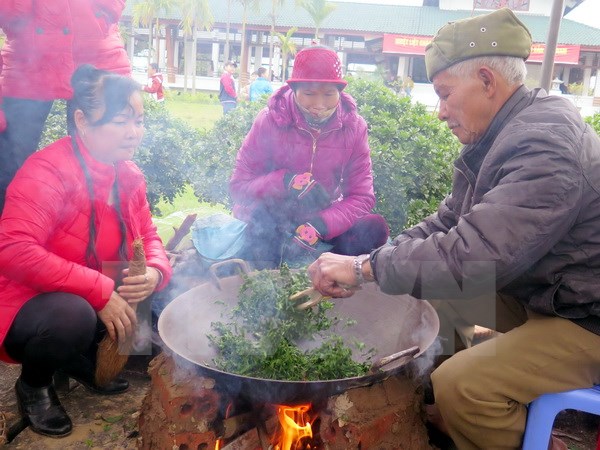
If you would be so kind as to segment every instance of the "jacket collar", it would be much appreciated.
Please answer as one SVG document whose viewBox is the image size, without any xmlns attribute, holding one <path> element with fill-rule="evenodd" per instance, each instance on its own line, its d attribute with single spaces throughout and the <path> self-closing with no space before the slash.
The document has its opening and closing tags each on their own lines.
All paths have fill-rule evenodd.
<svg viewBox="0 0 600 450">
<path fill-rule="evenodd" d="M 498 135 L 510 120 L 511 120 L 521 111 L 530 104 L 532 100 L 537 96 L 539 89 L 532 91 L 523 85 L 515 91 L 498 112 L 481 138 L 476 143 L 465 145 L 461 152 L 460 158 L 469 169 L 476 173 L 479 169 L 488 152 Z"/>
</svg>

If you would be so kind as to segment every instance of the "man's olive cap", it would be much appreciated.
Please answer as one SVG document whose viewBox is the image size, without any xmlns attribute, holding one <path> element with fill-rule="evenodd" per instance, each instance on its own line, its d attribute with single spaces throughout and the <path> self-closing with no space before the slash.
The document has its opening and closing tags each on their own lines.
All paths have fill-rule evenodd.
<svg viewBox="0 0 600 450">
<path fill-rule="evenodd" d="M 507 56 L 520 57 L 526 60 L 530 54 L 532 41 L 531 34 L 525 26 L 509 8 L 503 8 L 491 13 L 448 23 L 438 30 L 437 34 L 425 49 L 425 59 L 427 74 L 430 81 L 439 72 L 461 61 L 482 56 Z"/>
</svg>

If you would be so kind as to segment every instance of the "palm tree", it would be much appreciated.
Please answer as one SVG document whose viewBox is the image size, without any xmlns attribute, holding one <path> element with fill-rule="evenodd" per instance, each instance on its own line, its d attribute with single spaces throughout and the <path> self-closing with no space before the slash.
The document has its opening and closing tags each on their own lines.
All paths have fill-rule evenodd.
<svg viewBox="0 0 600 450">
<path fill-rule="evenodd" d="M 315 40 L 318 40 L 319 30 L 321 25 L 324 20 L 336 7 L 336 5 L 326 0 L 298 0 L 297 3 L 309 13 L 315 24 Z"/>
<path fill-rule="evenodd" d="M 227 0 L 227 13 L 226 34 L 226 39 L 224 51 L 224 61 L 227 62 L 230 58 L 229 54 L 230 52 L 230 41 L 229 43 L 230 35 L 230 22 L 231 4 L 232 0 Z"/>
<path fill-rule="evenodd" d="M 240 89 L 246 85 L 248 80 L 248 74 L 247 70 L 248 64 L 248 57 L 247 53 L 245 49 L 247 45 L 246 42 L 246 30 L 247 16 L 248 8 L 250 7 L 256 10 L 258 10 L 260 6 L 260 0 L 236 0 L 241 4 L 243 8 L 242 19 L 242 28 L 240 62 Z"/>
<path fill-rule="evenodd" d="M 275 29 L 278 9 L 283 6 L 286 0 L 272 0 L 272 7 L 270 16 L 271 18 L 270 42 L 269 51 L 269 73 L 271 76 L 273 68 L 272 66 L 273 64 L 274 42 L 275 34 Z"/>
<path fill-rule="evenodd" d="M 277 32 L 275 33 L 278 38 L 280 42 L 282 57 L 282 81 L 285 81 L 289 55 L 295 55 L 297 51 L 296 46 L 292 39 L 293 35 L 297 30 L 297 27 L 292 27 L 287 31 L 285 35 Z"/>
<path fill-rule="evenodd" d="M 159 19 L 158 15 L 160 11 L 168 12 L 171 8 L 173 6 L 174 0 L 142 0 L 133 5 L 133 18 L 132 23 L 137 27 L 141 25 L 148 28 L 149 32 L 148 49 L 148 66 L 152 60 L 152 52 L 155 53 L 155 62 L 158 62 L 158 52 L 153 52 L 153 28 L 155 24 L 157 35 L 157 42 L 156 46 L 158 51 L 159 28 Z"/>
<path fill-rule="evenodd" d="M 191 63 L 192 87 L 192 92 L 196 93 L 196 63 L 197 47 L 196 32 L 198 28 L 209 30 L 214 22 L 214 18 L 208 2 L 208 0 L 178 0 L 179 5 L 183 13 L 183 17 L 181 23 L 185 39 L 185 44 L 186 48 L 190 37 L 191 37 L 192 47 L 191 52 L 192 58 L 189 58 L 190 51 L 184 50 L 185 57 L 184 66 L 184 90 L 187 90 L 187 77 L 189 72 L 189 66 Z"/>
</svg>

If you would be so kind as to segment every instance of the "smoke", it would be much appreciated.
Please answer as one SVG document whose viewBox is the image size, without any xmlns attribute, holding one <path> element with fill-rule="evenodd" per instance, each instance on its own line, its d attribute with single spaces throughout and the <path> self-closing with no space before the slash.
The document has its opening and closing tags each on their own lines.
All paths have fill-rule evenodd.
<svg viewBox="0 0 600 450">
<path fill-rule="evenodd" d="M 443 349 L 439 335 L 427 350 L 413 360 L 409 370 L 412 377 L 416 379 L 428 378 L 437 361 L 438 357 L 443 354 Z"/>
</svg>

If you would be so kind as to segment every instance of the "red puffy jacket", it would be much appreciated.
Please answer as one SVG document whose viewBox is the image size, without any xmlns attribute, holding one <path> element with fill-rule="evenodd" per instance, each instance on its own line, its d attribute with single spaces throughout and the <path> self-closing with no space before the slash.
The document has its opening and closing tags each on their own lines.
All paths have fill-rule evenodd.
<svg viewBox="0 0 600 450">
<path fill-rule="evenodd" d="M 84 297 L 97 312 L 104 307 L 115 287 L 113 279 L 86 265 L 86 250 L 89 238 L 90 201 L 83 172 L 67 136 L 32 155 L 17 173 L 7 192 L 6 204 L 0 224 L 0 359 L 9 360 L 1 345 L 19 309 L 31 298 L 43 292 L 68 292 Z M 146 183 L 143 175 L 134 163 L 127 161 L 108 166 L 92 159 L 79 140 L 80 147 L 93 181 L 97 201 L 107 200 L 116 175 L 118 181 L 120 206 L 127 231 L 127 241 L 129 250 L 134 237 L 142 236 L 148 265 L 157 268 L 164 275 L 159 290 L 166 286 L 171 277 L 171 269 L 161 241 L 153 224 L 146 196 Z M 102 210 L 97 208 L 97 230 Z"/>
<path fill-rule="evenodd" d="M 67 99 L 71 97 L 70 78 L 76 68 L 85 63 L 90 63 L 98 68 L 126 75 L 131 73 L 130 63 L 119 32 L 118 23 L 125 4 L 123 0 L 0 0 L 0 26 L 8 37 L 2 49 L 3 67 L 0 78 L 3 96 L 47 101 L 60 98 Z"/>
</svg>

